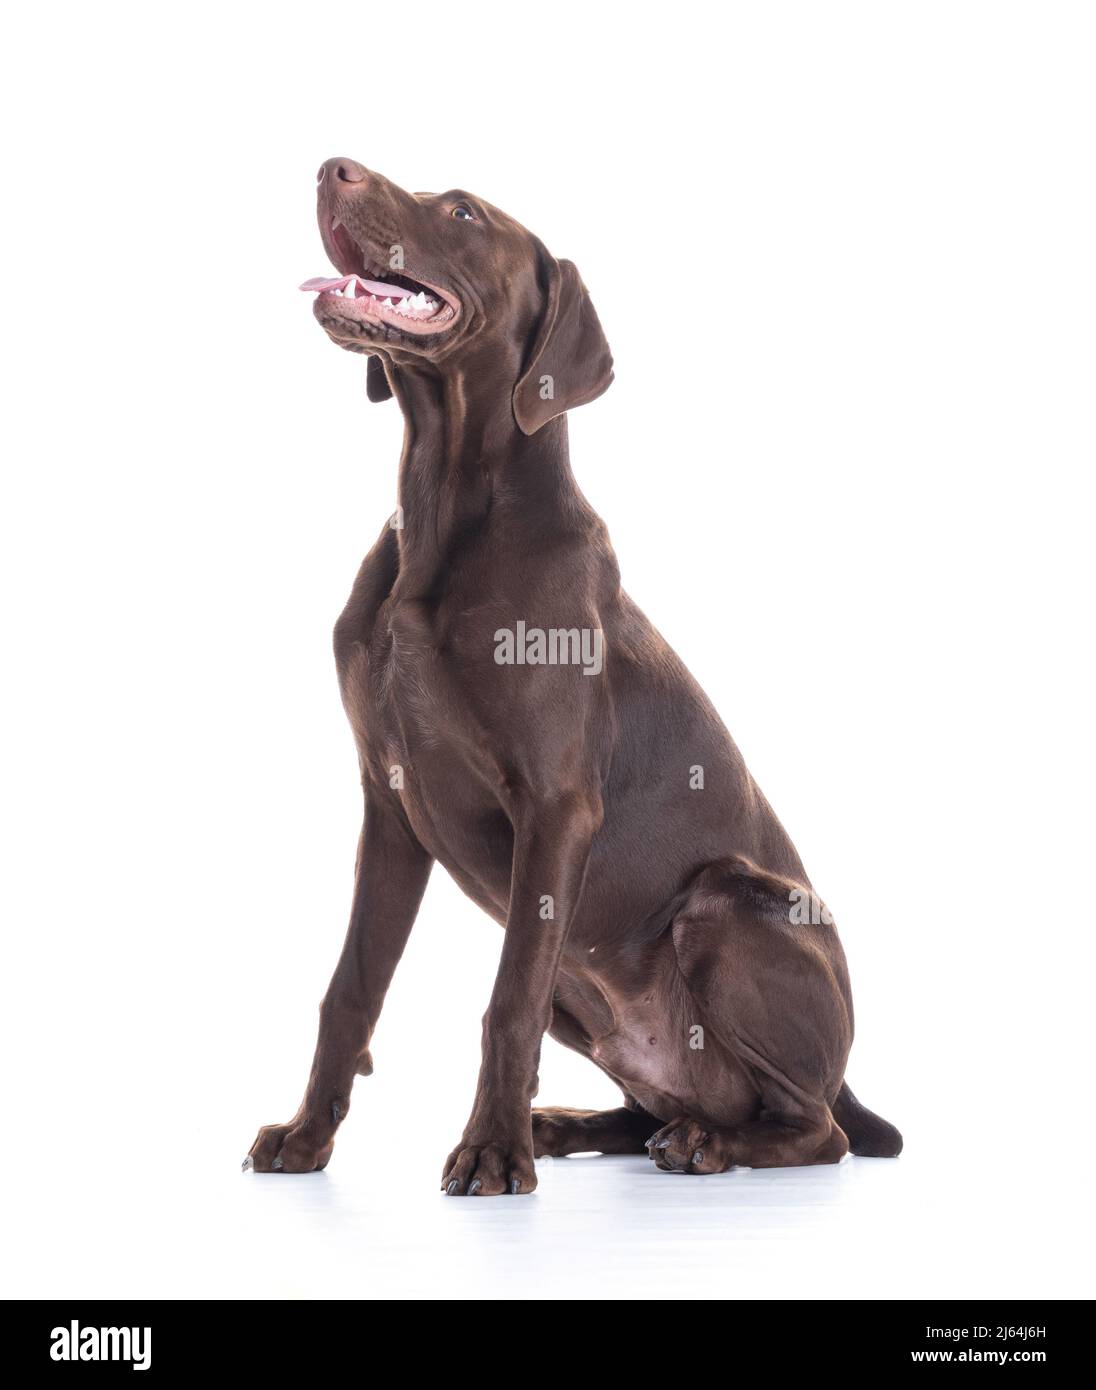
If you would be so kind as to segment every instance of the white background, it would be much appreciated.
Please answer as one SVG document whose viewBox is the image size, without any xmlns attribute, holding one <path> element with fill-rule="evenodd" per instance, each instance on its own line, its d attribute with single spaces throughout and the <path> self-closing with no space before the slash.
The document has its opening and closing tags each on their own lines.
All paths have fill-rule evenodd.
<svg viewBox="0 0 1096 1390">
<path fill-rule="evenodd" d="M 1094 450 L 1093 18 L 1090 6 L 952 3 L 781 5 L 39 5 L 7 18 L 3 60 L 5 347 L 4 659 L 3 1280 L 9 1296 L 832 1297 L 1091 1295 L 1091 1011 L 1089 489 Z M 313 219 L 315 167 L 335 153 L 353 156 L 414 190 L 463 186 L 506 208 L 581 268 L 616 354 L 616 385 L 572 417 L 573 467 L 610 527 L 627 586 L 709 691 L 836 916 L 851 964 L 858 1016 L 850 1084 L 907 1136 L 901 1159 L 694 1180 L 658 1173 L 645 1160 L 581 1158 L 542 1164 L 535 1198 L 446 1202 L 436 1180 L 467 1115 L 500 933 L 436 870 L 329 1171 L 303 1179 L 239 1174 L 257 1126 L 292 1115 L 308 1073 L 317 1009 L 344 933 L 360 807 L 355 755 L 336 690 L 329 635 L 362 555 L 394 504 L 399 412 L 366 402 L 363 360 L 329 344 L 296 284 L 328 269 Z M 546 1042 L 541 1102 L 612 1106 L 617 1093 L 593 1067 Z"/>
</svg>

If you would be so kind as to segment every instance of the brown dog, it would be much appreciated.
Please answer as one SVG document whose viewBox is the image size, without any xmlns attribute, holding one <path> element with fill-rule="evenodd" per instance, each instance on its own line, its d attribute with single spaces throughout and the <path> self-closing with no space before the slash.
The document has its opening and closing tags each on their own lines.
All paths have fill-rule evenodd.
<svg viewBox="0 0 1096 1390">
<path fill-rule="evenodd" d="M 298 1173 L 325 1167 L 356 1076 L 371 1073 L 370 1040 L 435 860 L 506 930 L 499 971 L 483 1024 L 483 1060 L 470 1120 L 442 1170 L 447 1194 L 529 1193 L 536 1185 L 533 1155 L 648 1152 L 660 1168 L 704 1175 L 732 1168 L 834 1163 L 847 1153 L 896 1156 L 902 1140 L 893 1127 L 859 1105 L 843 1081 L 854 1026 L 845 958 L 829 914 L 811 889 L 798 855 L 715 712 L 677 657 L 624 593 L 606 528 L 577 489 L 569 464 L 565 411 L 598 397 L 612 382 L 612 355 L 579 273 L 501 211 L 462 192 L 412 195 L 350 160 L 333 159 L 319 171 L 319 230 L 339 275 L 303 286 L 318 291 L 314 314 L 337 345 L 367 354 L 370 399 L 397 398 L 406 422 L 397 514 L 366 557 L 334 636 L 341 691 L 359 750 L 365 806 L 349 932 L 324 1003 L 310 1081 L 296 1117 L 261 1130 L 244 1167 Z M 544 1031 L 597 1063 L 624 1091 L 624 1105 L 613 1111 L 531 1110 Z"/>
</svg>

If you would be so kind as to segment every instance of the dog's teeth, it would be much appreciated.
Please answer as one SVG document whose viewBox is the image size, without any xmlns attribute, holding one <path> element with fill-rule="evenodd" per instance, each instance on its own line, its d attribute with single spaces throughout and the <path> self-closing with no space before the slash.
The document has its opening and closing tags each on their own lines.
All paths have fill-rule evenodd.
<svg viewBox="0 0 1096 1390">
<path fill-rule="evenodd" d="M 353 299 L 356 297 L 356 280 L 352 277 L 345 288 L 345 297 Z"/>
<path fill-rule="evenodd" d="M 391 298 L 385 298 L 383 301 L 383 306 L 390 309 L 394 307 Z"/>
</svg>

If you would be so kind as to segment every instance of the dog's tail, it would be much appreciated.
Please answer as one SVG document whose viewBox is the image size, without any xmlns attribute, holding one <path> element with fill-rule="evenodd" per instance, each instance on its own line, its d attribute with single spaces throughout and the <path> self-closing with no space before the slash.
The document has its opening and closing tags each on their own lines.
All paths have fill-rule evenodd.
<svg viewBox="0 0 1096 1390">
<path fill-rule="evenodd" d="M 849 1139 L 850 1150 L 854 1155 L 872 1157 L 896 1157 L 903 1149 L 903 1140 L 899 1131 L 892 1125 L 863 1106 L 851 1091 L 844 1081 L 831 1109 L 834 1117 Z"/>
</svg>

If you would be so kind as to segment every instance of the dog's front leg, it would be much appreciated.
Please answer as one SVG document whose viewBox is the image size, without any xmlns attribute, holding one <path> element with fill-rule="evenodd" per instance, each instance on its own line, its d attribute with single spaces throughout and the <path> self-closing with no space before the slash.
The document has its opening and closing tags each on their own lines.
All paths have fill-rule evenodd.
<svg viewBox="0 0 1096 1390">
<path fill-rule="evenodd" d="M 515 837 L 510 901 L 503 949 L 491 999 L 483 1021 L 482 1063 L 474 1106 L 460 1143 L 447 1159 L 441 1184 L 448 1195 L 490 1195 L 531 1192 L 535 1187 L 530 1100 L 536 1095 L 541 1041 L 551 1021 L 553 992 L 559 961 L 580 894 L 592 841 L 602 819 L 599 795 L 577 793 L 535 802 L 523 802 L 515 817 Z"/>
<path fill-rule="evenodd" d="M 330 1158 L 336 1129 L 348 1111 L 354 1075 L 368 1075 L 373 1069 L 368 1047 L 388 987 L 415 920 L 433 862 L 397 813 L 367 795 L 365 818 L 359 847 L 351 918 L 341 955 L 321 1008 L 318 1038 L 307 1090 L 297 1114 L 289 1123 L 262 1127 L 244 1164 L 257 1170 L 297 1173 L 322 1169 Z"/>
</svg>

